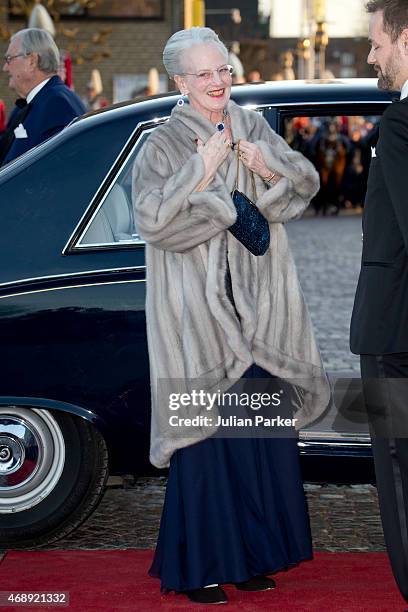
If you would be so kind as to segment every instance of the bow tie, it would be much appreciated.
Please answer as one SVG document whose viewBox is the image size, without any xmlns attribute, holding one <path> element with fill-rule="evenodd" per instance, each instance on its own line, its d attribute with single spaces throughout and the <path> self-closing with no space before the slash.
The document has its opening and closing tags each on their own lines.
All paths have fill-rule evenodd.
<svg viewBox="0 0 408 612">
<path fill-rule="evenodd" d="M 15 105 L 19 108 L 21 109 L 24 108 L 27 104 L 27 100 L 24 98 L 19 98 L 15 101 Z"/>
</svg>

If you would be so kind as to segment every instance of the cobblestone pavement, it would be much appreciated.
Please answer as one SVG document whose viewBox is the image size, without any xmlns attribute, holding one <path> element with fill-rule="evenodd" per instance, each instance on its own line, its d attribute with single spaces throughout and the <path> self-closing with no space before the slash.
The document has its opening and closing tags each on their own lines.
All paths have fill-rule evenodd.
<svg viewBox="0 0 408 612">
<path fill-rule="evenodd" d="M 325 367 L 330 371 L 350 371 L 359 372 L 359 357 L 351 354 L 349 348 L 349 324 L 359 272 L 362 242 L 361 237 L 361 216 L 345 216 L 343 217 L 309 217 L 287 224 L 287 229 L 291 246 L 295 259 L 302 288 L 309 308 Z"/>
<path fill-rule="evenodd" d="M 76 549 L 153 548 L 156 542 L 166 482 L 166 477 L 139 478 L 135 483 L 124 488 L 109 488 L 96 512 L 75 533 L 47 548 L 52 549 Z M 358 485 L 346 486 L 305 484 L 311 521 L 314 546 L 316 550 L 335 551 L 384 551 L 384 544 L 377 504 L 376 488 L 371 485 Z"/>
<path fill-rule="evenodd" d="M 361 217 L 306 218 L 287 226 L 303 290 L 311 312 L 325 365 L 331 371 L 358 371 L 358 358 L 350 354 L 348 346 L 349 321 L 358 274 L 361 251 Z M 154 547 L 157 535 L 166 482 L 166 477 L 139 478 L 134 484 L 127 478 L 122 486 L 109 488 L 97 511 L 79 530 L 49 548 L 53 549 Z M 337 486 L 332 484 L 318 485 L 305 483 L 305 487 L 308 500 L 315 549 L 333 551 L 351 550 L 358 551 L 378 551 L 385 549 L 378 510 L 376 488 L 370 485 Z"/>
</svg>

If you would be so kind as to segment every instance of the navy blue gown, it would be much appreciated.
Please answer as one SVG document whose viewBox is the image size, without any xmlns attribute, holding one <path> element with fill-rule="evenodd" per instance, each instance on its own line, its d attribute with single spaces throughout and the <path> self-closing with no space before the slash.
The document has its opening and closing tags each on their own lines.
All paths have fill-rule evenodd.
<svg viewBox="0 0 408 612">
<path fill-rule="evenodd" d="M 168 481 L 158 540 L 154 558 L 149 575 L 160 578 L 162 590 L 185 591 L 216 583 L 235 583 L 248 580 L 252 576 L 269 574 L 312 558 L 312 545 L 308 514 L 300 470 L 296 438 L 229 438 L 213 437 L 174 452 L 171 458 Z M 245 378 L 271 378 L 270 374 L 255 364 L 244 373 Z"/>
</svg>

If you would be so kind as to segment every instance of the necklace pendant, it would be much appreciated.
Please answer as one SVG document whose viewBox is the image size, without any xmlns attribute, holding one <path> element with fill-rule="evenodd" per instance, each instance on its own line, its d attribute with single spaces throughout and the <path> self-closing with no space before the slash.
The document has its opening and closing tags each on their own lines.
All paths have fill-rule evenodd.
<svg viewBox="0 0 408 612">
<path fill-rule="evenodd" d="M 223 111 L 223 121 L 221 121 L 215 124 L 217 129 L 221 132 L 222 131 L 225 129 L 225 123 L 228 119 L 229 118 L 229 114 L 227 110 L 225 108 Z"/>
</svg>

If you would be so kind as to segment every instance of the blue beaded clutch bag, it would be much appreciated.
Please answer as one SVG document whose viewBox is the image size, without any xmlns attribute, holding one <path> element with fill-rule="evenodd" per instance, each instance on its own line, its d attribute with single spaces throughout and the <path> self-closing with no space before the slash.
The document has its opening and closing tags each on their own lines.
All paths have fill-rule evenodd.
<svg viewBox="0 0 408 612">
<path fill-rule="evenodd" d="M 237 220 L 229 229 L 236 239 L 240 241 L 253 255 L 260 256 L 265 254 L 268 249 L 270 241 L 270 233 L 268 221 L 259 211 L 250 199 L 241 192 L 235 189 L 231 195 L 233 201 L 237 212 Z"/>
<path fill-rule="evenodd" d="M 239 178 L 239 147 L 237 153 L 237 175 L 235 187 L 231 195 L 237 214 L 236 222 L 228 229 L 234 236 L 238 240 L 255 256 L 261 256 L 265 254 L 269 247 L 270 241 L 270 233 L 269 224 L 267 220 L 257 208 L 255 204 L 244 194 L 238 190 Z M 256 199 L 255 179 L 251 171 L 251 177 L 254 196 Z"/>
</svg>

